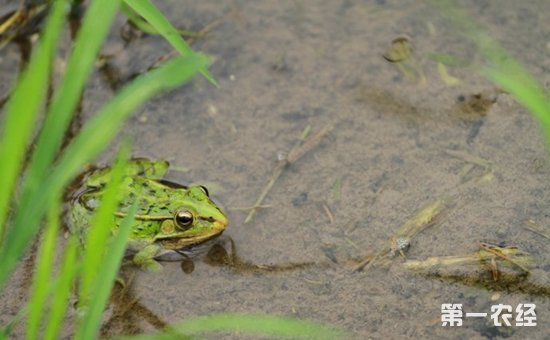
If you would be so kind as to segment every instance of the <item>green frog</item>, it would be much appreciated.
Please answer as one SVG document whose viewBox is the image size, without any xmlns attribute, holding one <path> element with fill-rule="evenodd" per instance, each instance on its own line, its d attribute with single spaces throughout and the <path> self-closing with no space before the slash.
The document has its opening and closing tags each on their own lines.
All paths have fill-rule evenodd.
<svg viewBox="0 0 550 340">
<path fill-rule="evenodd" d="M 119 196 L 120 202 L 117 210 L 113 218 L 112 231 L 116 231 L 131 205 L 138 201 L 138 208 L 134 220 L 126 254 L 133 255 L 133 261 L 138 265 L 153 270 L 163 268 L 156 260 L 168 259 L 177 254 L 185 254 L 185 251 L 220 235 L 228 225 L 228 219 L 218 206 L 210 199 L 208 191 L 204 186 L 194 186 L 188 187 L 167 181 L 162 179 L 170 166 L 167 161 L 154 161 L 141 158 L 130 161 L 126 169 Z M 68 216 L 69 230 L 83 240 L 90 225 L 94 211 L 99 205 L 106 185 L 111 177 L 110 167 L 93 170 L 86 175 L 82 188 L 73 195 Z"/>
</svg>

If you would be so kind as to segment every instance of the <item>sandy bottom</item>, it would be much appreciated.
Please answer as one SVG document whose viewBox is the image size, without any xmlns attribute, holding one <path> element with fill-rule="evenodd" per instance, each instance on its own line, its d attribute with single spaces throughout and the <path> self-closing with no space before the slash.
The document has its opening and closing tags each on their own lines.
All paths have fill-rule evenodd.
<svg viewBox="0 0 550 340">
<path fill-rule="evenodd" d="M 171 181 L 205 184 L 228 213 L 231 223 L 224 236 L 233 240 L 241 260 L 257 264 L 317 263 L 311 267 L 285 271 L 256 271 L 208 264 L 202 256 L 195 259 L 193 273 L 183 273 L 181 263 L 165 263 L 163 273 L 124 270 L 132 279 L 124 291 L 118 290 L 105 316 L 104 335 L 143 332 L 195 316 L 223 312 L 243 312 L 291 316 L 335 326 L 358 338 L 519 338 L 542 339 L 550 333 L 548 291 L 524 293 L 513 289 L 487 289 L 475 282 L 429 277 L 403 268 L 404 257 L 398 256 L 385 265 L 354 272 L 355 262 L 380 249 L 416 211 L 434 200 L 445 198 L 451 203 L 437 224 L 413 236 L 406 259 L 423 260 L 429 257 L 468 254 L 478 250 L 480 242 L 517 247 L 535 257 L 539 268 L 528 279 L 547 285 L 549 239 L 529 230 L 533 225 L 550 234 L 549 170 L 540 132 L 527 111 L 480 76 L 478 70 L 483 61 L 473 45 L 454 31 L 436 10 L 418 1 L 313 1 L 249 2 L 226 0 L 183 5 L 177 1 L 160 1 L 161 8 L 176 25 L 198 31 L 213 22 L 210 34 L 193 42 L 193 47 L 213 57 L 211 71 L 220 84 L 218 89 L 198 77 L 189 85 L 162 96 L 144 106 L 126 126 L 122 134 L 135 136 L 135 155 L 166 160 L 189 171 L 170 173 Z M 549 80 L 547 38 L 550 25 L 542 13 L 550 13 L 550 3 L 542 0 L 523 3 L 509 0 L 488 2 L 461 1 L 473 19 L 481 23 L 545 85 Z M 538 315 L 537 327 L 494 327 L 490 318 L 466 318 L 462 327 L 441 327 L 442 303 L 461 303 L 465 312 L 489 312 L 492 304 L 536 303 Z M 103 53 L 112 54 L 111 63 L 123 77 L 144 70 L 171 49 L 160 37 L 148 36 L 125 45 L 118 35 L 119 20 Z M 311 136 L 328 125 L 334 128 L 315 148 L 285 169 L 251 223 L 243 223 L 248 212 L 238 209 L 252 205 L 277 168 L 277 157 L 289 152 L 306 126 L 311 126 Z M 0 323 L 10 320 L 26 298 L 30 265 L 22 265 L 0 296 Z M 86 117 L 92 115 L 112 94 L 103 76 L 97 72 L 89 83 L 83 105 Z M 414 56 L 401 66 L 387 61 L 389 47 L 397 37 L 411 45 Z M 0 73 L 12 80 L 13 64 L 18 62 L 16 46 L 3 49 Z M 450 54 L 462 62 L 455 66 L 438 67 L 437 54 Z M 114 153 L 113 147 L 103 159 Z"/>
</svg>

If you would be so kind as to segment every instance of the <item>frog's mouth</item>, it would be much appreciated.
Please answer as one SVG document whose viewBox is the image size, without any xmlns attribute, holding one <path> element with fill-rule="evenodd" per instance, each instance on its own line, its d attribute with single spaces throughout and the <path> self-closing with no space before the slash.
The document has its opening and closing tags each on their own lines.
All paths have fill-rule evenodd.
<svg viewBox="0 0 550 340">
<path fill-rule="evenodd" d="M 186 248 L 200 244 L 208 241 L 217 237 L 222 234 L 225 228 L 221 228 L 219 229 L 213 229 L 209 232 L 198 235 L 191 235 L 187 237 L 181 237 L 158 240 L 162 245 L 164 249 L 178 250 Z"/>
</svg>

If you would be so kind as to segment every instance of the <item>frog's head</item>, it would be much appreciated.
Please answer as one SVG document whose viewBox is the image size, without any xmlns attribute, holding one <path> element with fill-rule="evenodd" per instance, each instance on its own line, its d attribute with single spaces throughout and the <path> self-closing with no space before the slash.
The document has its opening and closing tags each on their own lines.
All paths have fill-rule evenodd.
<svg viewBox="0 0 550 340">
<path fill-rule="evenodd" d="M 160 228 L 160 233 L 156 235 L 156 240 L 161 240 L 166 248 L 177 249 L 200 243 L 219 235 L 225 230 L 228 224 L 228 219 L 220 209 L 209 197 L 207 189 L 202 186 L 194 186 L 187 189 L 185 195 L 171 202 L 171 206 L 175 207 L 172 218 L 163 221 Z"/>
</svg>

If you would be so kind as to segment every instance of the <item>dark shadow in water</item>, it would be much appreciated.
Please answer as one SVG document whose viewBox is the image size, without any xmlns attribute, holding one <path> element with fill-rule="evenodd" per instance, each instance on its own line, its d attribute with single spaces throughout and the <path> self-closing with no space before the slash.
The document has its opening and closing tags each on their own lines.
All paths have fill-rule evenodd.
<svg viewBox="0 0 550 340">
<path fill-rule="evenodd" d="M 138 334 L 149 331 L 153 328 L 159 330 L 167 327 L 168 323 L 162 319 L 141 302 L 139 297 L 136 297 L 133 288 L 135 281 L 136 270 L 141 270 L 128 261 L 121 269 L 119 273 L 119 278 L 112 291 L 107 312 L 107 317 L 101 328 L 101 336 L 125 335 Z M 272 265 L 256 264 L 240 259 L 237 254 L 234 241 L 228 236 L 218 241 L 208 248 L 206 254 L 195 254 L 194 258 L 189 257 L 181 261 L 182 272 L 189 274 L 195 269 L 194 260 L 203 258 L 207 264 L 219 267 L 227 267 L 238 273 L 277 273 L 327 265 L 310 262 L 279 264 Z M 229 252 L 226 248 L 225 242 L 229 243 Z"/>
<path fill-rule="evenodd" d="M 144 323 L 148 324 L 156 329 L 162 329 L 168 324 L 140 302 L 139 298 L 136 297 L 133 292 L 134 277 L 135 273 L 130 268 L 122 269 L 120 273 L 121 277 L 120 281 L 116 283 L 112 291 L 109 306 L 110 315 L 107 320 L 101 327 L 101 337 L 116 335 L 126 335 L 143 333 L 146 329 Z"/>
</svg>

